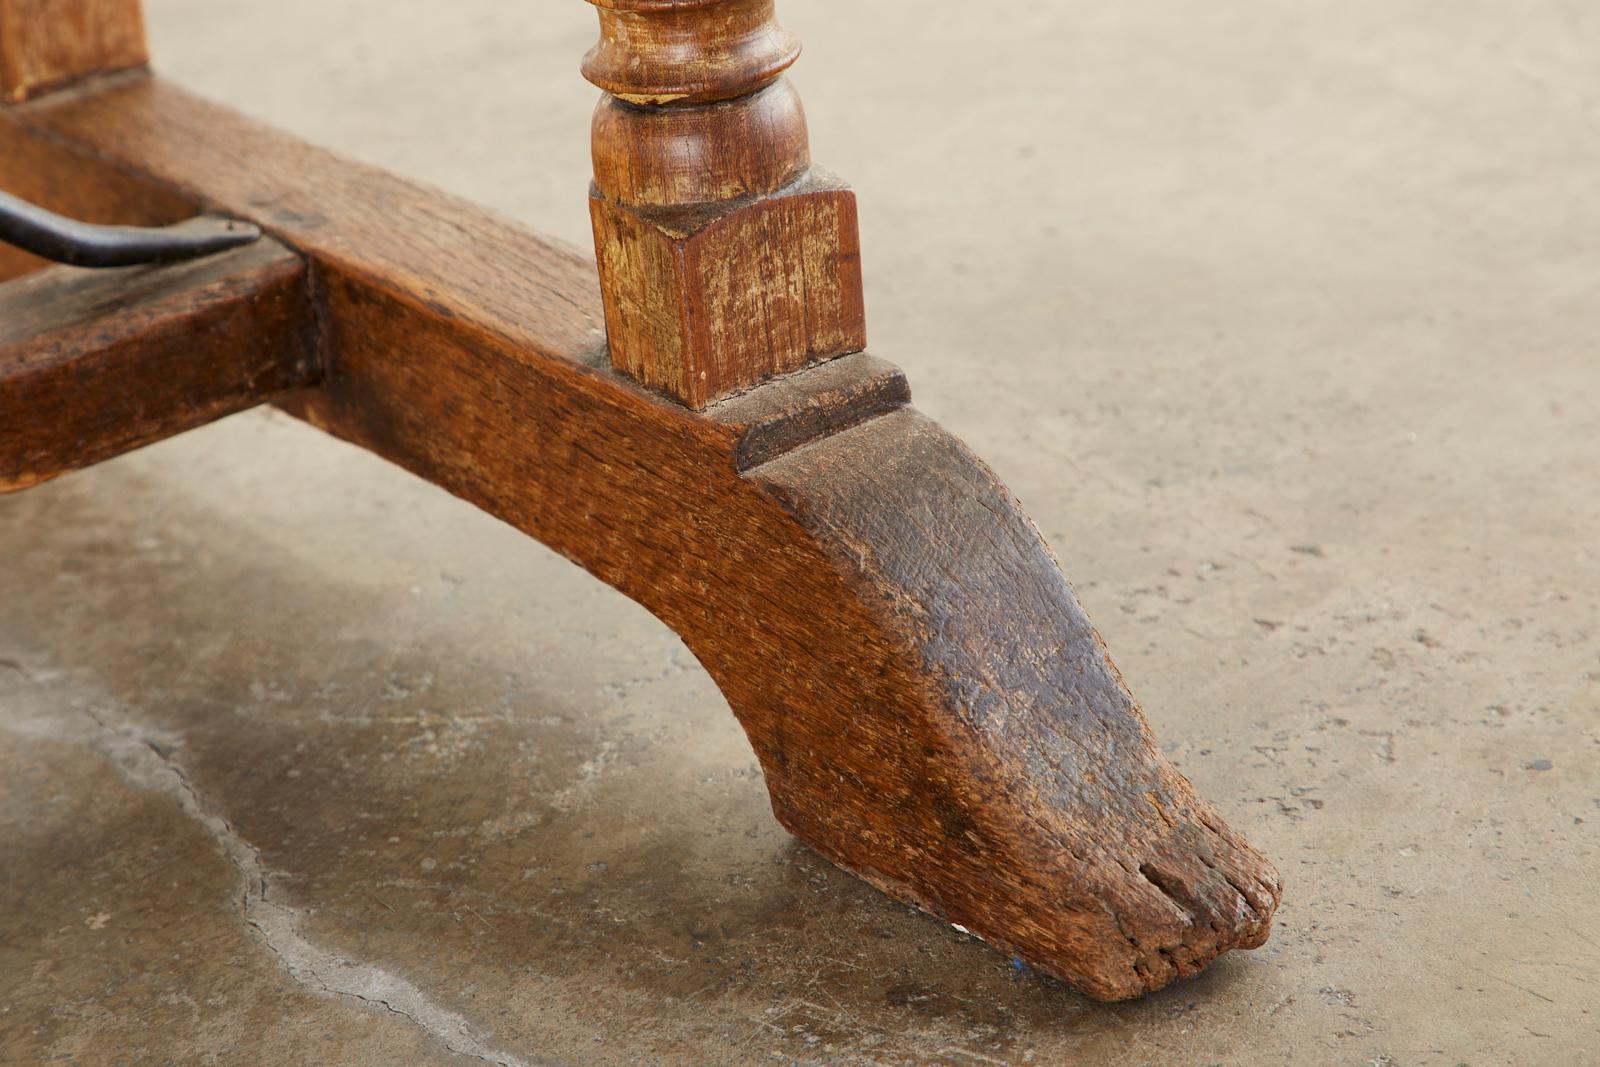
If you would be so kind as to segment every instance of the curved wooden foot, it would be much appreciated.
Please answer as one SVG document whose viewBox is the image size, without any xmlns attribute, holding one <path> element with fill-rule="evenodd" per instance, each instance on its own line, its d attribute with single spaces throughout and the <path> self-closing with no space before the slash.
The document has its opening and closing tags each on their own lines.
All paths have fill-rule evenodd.
<svg viewBox="0 0 1600 1067">
<path fill-rule="evenodd" d="M 1041 537 L 1007 490 L 969 450 L 933 423 L 907 409 L 799 450 L 746 475 L 753 488 L 778 500 L 809 547 L 827 560 L 824 571 L 792 574 L 783 606 L 757 601 L 742 649 L 708 635 L 685 635 L 727 691 L 762 760 L 779 820 L 828 858 L 897 897 L 957 924 L 1099 999 L 1136 996 L 1198 971 L 1221 952 L 1263 944 L 1281 891 L 1274 868 L 1231 829 L 1159 752 L 1145 720 Z"/>
<path fill-rule="evenodd" d="M 949 919 L 1102 999 L 1130 997 L 1196 971 L 1222 952 L 1263 942 L 1280 893 L 1276 871 L 1227 827 L 1166 761 L 1039 534 L 993 475 L 951 436 L 905 410 L 808 444 L 749 472 L 729 496 L 763 517 L 758 530 L 702 515 L 725 530 L 703 594 L 719 601 L 715 618 L 693 617 L 659 605 L 725 690 L 761 758 L 780 820 L 824 855 L 896 896 Z M 866 344 L 854 199 L 847 188 L 811 169 L 804 114 L 782 74 L 798 53 L 769 0 L 596 0 L 602 35 L 585 71 L 607 93 L 595 115 L 592 210 L 613 367 L 696 408 Z M 735 411 L 752 402 L 745 396 L 717 405 Z M 839 372 L 814 368 L 794 380 Z"/>
</svg>

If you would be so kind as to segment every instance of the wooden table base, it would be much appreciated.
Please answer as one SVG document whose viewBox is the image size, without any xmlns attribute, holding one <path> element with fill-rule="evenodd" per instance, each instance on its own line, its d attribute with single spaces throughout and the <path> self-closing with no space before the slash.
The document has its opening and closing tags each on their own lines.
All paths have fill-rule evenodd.
<svg viewBox="0 0 1600 1067">
<path fill-rule="evenodd" d="M 429 479 L 541 540 L 649 609 L 679 633 L 725 693 L 761 761 L 779 820 L 833 862 L 1103 1000 L 1135 996 L 1197 971 L 1226 950 L 1262 944 L 1280 895 L 1278 875 L 1166 761 L 1049 549 L 1009 492 L 967 448 L 910 407 L 904 376 L 870 355 L 809 354 L 782 376 L 747 368 L 760 380 L 677 402 L 612 365 L 604 322 L 629 306 L 603 300 L 594 263 L 479 209 L 305 145 L 139 73 L 0 111 L 0 189 L 28 188 L 44 206 L 131 223 L 170 223 L 176 202 L 257 222 L 277 242 L 187 267 L 142 269 L 99 282 L 52 270 L 0 286 L 0 308 L 53 308 L 0 334 L 0 487 L 17 488 L 256 402 L 270 402 Z M 602 14 L 644 19 L 675 11 L 679 31 L 693 31 L 696 5 L 616 0 Z M 711 95 L 750 84 L 709 76 L 683 83 Z M 770 18 L 770 4 L 746 4 L 741 18 Z M 0 264 L 15 276 L 37 265 L 16 257 Z M 33 354 L 54 345 L 48 374 Z"/>
</svg>

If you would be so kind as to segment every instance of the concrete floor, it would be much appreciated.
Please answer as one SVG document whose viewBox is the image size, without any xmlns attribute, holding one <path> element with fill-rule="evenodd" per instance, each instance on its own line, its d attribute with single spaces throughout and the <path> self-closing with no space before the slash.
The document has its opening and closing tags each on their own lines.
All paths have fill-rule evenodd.
<svg viewBox="0 0 1600 1067">
<path fill-rule="evenodd" d="M 751 753 L 720 696 L 671 632 L 545 549 L 422 483 L 280 416 L 252 413 L 0 503 L 0 1061 L 9 1064 L 1134 1064 L 1573 1065 L 1600 1062 L 1600 195 L 1600 8 L 1559 0 L 1371 0 L 972 4 L 948 0 L 787 0 L 785 14 L 810 47 L 795 77 L 810 106 L 817 156 L 860 189 L 876 352 L 907 367 L 922 407 L 961 434 L 1008 479 L 1055 546 L 1178 766 L 1283 868 L 1287 893 L 1271 943 L 1138 1004 L 1096 1006 L 833 870 L 778 829 Z M 595 31 L 582 3 L 149 0 L 156 53 L 168 74 L 307 137 L 473 197 L 578 244 L 585 241 L 586 128 L 593 94 L 573 69 Z"/>
</svg>

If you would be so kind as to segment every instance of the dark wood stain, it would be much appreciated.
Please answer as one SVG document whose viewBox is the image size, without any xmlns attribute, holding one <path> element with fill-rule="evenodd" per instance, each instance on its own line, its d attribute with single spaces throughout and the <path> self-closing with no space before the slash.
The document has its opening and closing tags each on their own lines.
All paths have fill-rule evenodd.
<svg viewBox="0 0 1600 1067">
<path fill-rule="evenodd" d="M 0 286 L 0 492 L 20 489 L 203 424 L 317 380 L 311 317 L 302 261 L 278 243 L 268 241 L 188 264 L 95 271 L 53 266 Z"/>
</svg>

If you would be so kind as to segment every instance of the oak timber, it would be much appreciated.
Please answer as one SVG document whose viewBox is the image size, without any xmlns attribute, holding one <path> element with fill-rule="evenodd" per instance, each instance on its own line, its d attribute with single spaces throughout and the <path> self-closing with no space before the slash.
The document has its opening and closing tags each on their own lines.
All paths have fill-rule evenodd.
<svg viewBox="0 0 1600 1067">
<path fill-rule="evenodd" d="M 15 102 L 93 75 L 143 66 L 148 59 L 140 0 L 0 0 L 0 98 Z"/>
<path fill-rule="evenodd" d="M 0 285 L 0 492 L 18 490 L 198 426 L 315 381 L 317 374 L 312 310 L 302 261 L 274 241 L 265 240 L 229 253 L 177 265 L 101 270 L 55 267 Z"/>
<path fill-rule="evenodd" d="M 812 166 L 804 110 L 784 72 L 799 55 L 798 41 L 778 24 L 773 0 L 594 0 L 602 37 L 584 63 L 585 76 L 605 91 L 592 125 L 594 176 L 590 205 L 613 366 L 695 409 L 784 373 L 866 347 L 866 336 L 856 202 L 848 186 Z"/>
<path fill-rule="evenodd" d="M 726 695 L 760 758 L 779 820 L 819 852 L 896 896 L 960 925 L 1100 999 L 1134 996 L 1196 971 L 1223 952 L 1264 941 L 1280 891 L 1276 870 L 1230 829 L 1164 757 L 1044 542 L 1007 490 L 965 447 L 906 405 L 899 375 L 867 357 L 805 370 L 699 413 L 658 396 L 608 366 L 595 268 L 579 255 L 460 202 L 304 146 L 149 78 L 23 107 L 0 117 L 0 139 L 25 127 L 77 148 L 86 166 L 57 176 L 90 198 L 96 168 L 108 165 L 264 227 L 305 257 L 322 295 L 328 380 L 283 405 L 316 425 L 385 456 L 535 536 L 646 606 L 682 636 Z"/>
<path fill-rule="evenodd" d="M 196 215 L 199 206 L 190 198 L 160 187 L 157 183 L 123 171 L 111 165 L 83 159 L 81 154 L 41 133 L 13 123 L 5 128 L 4 150 L 0 152 L 0 189 L 63 215 L 91 223 L 112 224 L 135 222 L 153 226 L 166 226 Z M 51 265 L 45 260 L 8 245 L 0 244 L 0 282 Z M 0 120 L 7 111 L 0 106 Z M 62 180 L 69 173 L 74 180 Z"/>
</svg>

